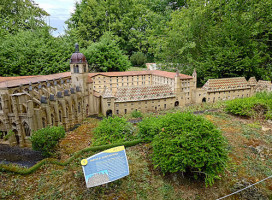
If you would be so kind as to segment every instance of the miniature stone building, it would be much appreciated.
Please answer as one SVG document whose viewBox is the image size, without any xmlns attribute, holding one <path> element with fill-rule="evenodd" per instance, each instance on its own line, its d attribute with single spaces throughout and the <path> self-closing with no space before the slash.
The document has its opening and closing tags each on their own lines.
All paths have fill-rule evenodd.
<svg viewBox="0 0 272 200">
<path fill-rule="evenodd" d="M 196 103 L 207 102 L 214 102 L 221 100 L 248 97 L 253 95 L 256 91 L 271 90 L 271 82 L 263 81 L 257 82 L 255 78 L 251 78 L 248 82 L 244 77 L 217 79 L 211 79 L 201 88 L 196 88 L 197 78 L 197 74 L 195 70 L 192 76 L 182 74 L 157 70 L 114 72 L 107 72 L 89 73 L 88 64 L 84 55 L 78 51 L 78 46 L 76 52 L 72 54 L 70 62 L 70 72 L 46 75 L 11 77 L 0 77 L 0 132 L 2 133 L 0 137 L 0 142 L 5 142 L 3 138 L 10 130 L 15 134 L 9 141 L 10 144 L 23 146 L 30 146 L 29 138 L 32 132 L 47 126 L 63 126 L 67 131 L 76 124 L 81 123 L 83 119 L 90 115 L 101 113 L 106 116 L 113 115 L 122 115 L 130 113 L 134 110 L 143 112 L 164 110 Z"/>
</svg>

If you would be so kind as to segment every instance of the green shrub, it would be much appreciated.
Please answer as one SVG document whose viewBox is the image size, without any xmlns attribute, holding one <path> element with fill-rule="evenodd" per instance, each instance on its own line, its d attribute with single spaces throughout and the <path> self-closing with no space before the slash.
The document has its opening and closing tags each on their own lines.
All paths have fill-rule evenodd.
<svg viewBox="0 0 272 200">
<path fill-rule="evenodd" d="M 229 101 L 226 102 L 226 106 L 225 110 L 230 113 L 241 116 L 251 117 L 255 118 L 256 117 L 264 117 L 268 119 L 272 119 L 271 117 L 272 109 L 272 93 L 262 92 L 261 92 L 252 97 L 240 99 L 236 99 Z"/>
<path fill-rule="evenodd" d="M 94 143 L 93 143 L 95 146 L 107 144 L 112 143 L 122 142 L 129 141 L 133 140 L 134 138 L 133 134 L 135 129 L 131 123 L 127 122 L 125 118 L 113 117 L 109 117 L 103 119 L 94 130 Z"/>
<path fill-rule="evenodd" d="M 159 128 L 160 132 L 154 136 L 152 143 L 153 149 L 153 153 L 152 157 L 155 168 L 159 167 L 164 174 L 168 172 L 174 173 L 175 172 L 186 172 L 193 173 L 195 178 L 204 177 L 206 185 L 211 185 L 214 183 L 214 179 L 219 178 L 219 173 L 223 172 L 226 166 L 228 159 L 226 147 L 226 142 L 220 131 L 209 121 L 200 116 L 196 116 L 190 113 L 176 113 L 172 114 L 168 114 L 159 119 Z"/>
<path fill-rule="evenodd" d="M 138 137 L 145 140 L 150 141 L 154 138 L 153 137 L 161 131 L 163 126 L 162 124 L 162 120 L 163 121 L 161 116 L 157 117 L 147 117 L 143 119 L 139 124 L 138 122 Z"/>
<path fill-rule="evenodd" d="M 58 127 L 53 126 L 51 127 L 48 126 L 48 127 L 38 130 L 31 135 L 30 140 L 32 143 L 32 147 L 34 150 L 41 151 L 44 156 L 51 156 L 53 153 L 60 139 L 65 137 L 65 130 L 62 126 Z"/>
<path fill-rule="evenodd" d="M 134 118 L 141 118 L 142 117 L 142 113 L 140 111 L 134 110 L 135 111 L 131 112 L 131 117 Z"/>
<path fill-rule="evenodd" d="M 8 135 L 6 135 L 2 138 L 5 140 L 7 140 L 14 135 L 14 132 L 11 130 L 9 130 L 7 134 Z"/>
<path fill-rule="evenodd" d="M 140 52 L 136 52 L 132 54 L 130 58 L 130 60 L 133 66 L 144 66 L 144 65 L 147 61 L 147 57 L 144 53 Z"/>
</svg>

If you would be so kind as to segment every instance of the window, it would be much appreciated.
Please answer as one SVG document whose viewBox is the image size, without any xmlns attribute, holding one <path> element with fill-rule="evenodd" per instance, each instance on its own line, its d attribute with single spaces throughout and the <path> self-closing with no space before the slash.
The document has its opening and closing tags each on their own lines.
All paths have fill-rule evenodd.
<svg viewBox="0 0 272 200">
<path fill-rule="evenodd" d="M 164 108 L 166 109 L 166 104 L 164 104 Z"/>
<path fill-rule="evenodd" d="M 108 107 L 110 107 L 110 103 L 108 103 Z"/>
<path fill-rule="evenodd" d="M 25 133 L 25 136 L 30 136 L 31 135 L 31 131 L 27 123 L 24 123 L 23 125 Z"/>
<path fill-rule="evenodd" d="M 116 110 L 116 114 L 118 115 L 119 114 L 119 110 Z"/>
<path fill-rule="evenodd" d="M 116 107 L 120 106 L 118 105 L 120 104 L 116 104 Z"/>
<path fill-rule="evenodd" d="M 79 102 L 78 107 L 78 113 L 82 112 L 81 111 L 81 104 Z"/>
<path fill-rule="evenodd" d="M 59 113 L 59 121 L 62 122 L 62 114 L 60 110 Z"/>
<path fill-rule="evenodd" d="M 0 96 L 0 110 L 2 110 L 2 100 Z"/>
<path fill-rule="evenodd" d="M 124 113 L 127 114 L 127 109 L 124 109 Z"/>
</svg>

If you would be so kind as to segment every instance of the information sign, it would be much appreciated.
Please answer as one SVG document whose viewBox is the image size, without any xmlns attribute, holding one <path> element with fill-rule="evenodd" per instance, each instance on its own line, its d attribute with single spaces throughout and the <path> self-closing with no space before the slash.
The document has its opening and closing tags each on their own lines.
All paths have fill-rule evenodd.
<svg viewBox="0 0 272 200">
<path fill-rule="evenodd" d="M 128 162 L 124 146 L 119 146 L 104 151 L 81 161 L 82 166 L 87 187 L 88 188 L 100 185 L 111 182 L 126 176 L 129 175 L 129 169 Z"/>
</svg>

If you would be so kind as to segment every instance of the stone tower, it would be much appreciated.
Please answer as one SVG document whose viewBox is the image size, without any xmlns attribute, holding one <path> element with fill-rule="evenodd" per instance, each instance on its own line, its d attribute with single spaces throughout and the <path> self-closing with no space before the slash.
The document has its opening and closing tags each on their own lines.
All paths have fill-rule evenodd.
<svg viewBox="0 0 272 200">
<path fill-rule="evenodd" d="M 192 75 L 193 79 L 193 88 L 196 89 L 197 87 L 197 75 L 196 70 L 195 68 Z"/>
<path fill-rule="evenodd" d="M 70 61 L 70 69 L 71 73 L 72 85 L 74 87 L 78 90 L 79 89 L 81 90 L 83 94 L 87 94 L 88 92 L 87 84 L 88 76 L 88 64 L 86 58 L 83 54 L 79 52 L 79 47 L 77 43 L 75 46 L 75 53 L 72 54 Z"/>
</svg>

